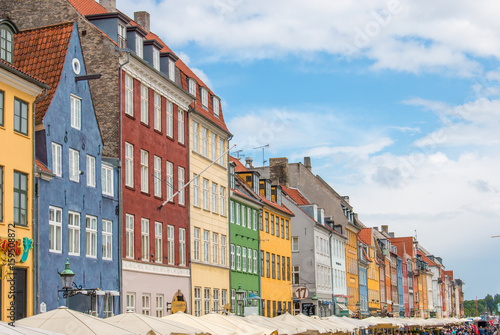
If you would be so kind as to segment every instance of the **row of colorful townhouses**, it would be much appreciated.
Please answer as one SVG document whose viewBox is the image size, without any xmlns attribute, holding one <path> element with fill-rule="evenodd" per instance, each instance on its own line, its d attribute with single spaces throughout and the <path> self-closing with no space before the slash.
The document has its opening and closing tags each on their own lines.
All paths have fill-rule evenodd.
<svg viewBox="0 0 500 335">
<path fill-rule="evenodd" d="M 150 14 L 136 11 L 133 19 L 116 9 L 116 0 L 26 0 L 3 2 L 0 11 L 0 192 L 1 320 L 7 321 L 49 311 L 62 305 L 104 318 L 128 311 L 161 317 L 179 311 L 199 315 L 215 312 L 275 316 L 284 312 L 312 315 L 348 315 L 352 316 L 389 315 L 432 317 L 462 316 L 463 312 L 462 282 L 443 266 L 442 259 L 427 252 L 414 237 L 396 237 L 383 225 L 380 230 L 363 226 L 346 197 L 340 195 L 320 177 L 312 173 L 309 157 L 302 163 L 289 164 L 286 158 L 270 159 L 270 166 L 254 167 L 250 157 L 244 163 L 230 155 L 232 135 L 224 122 L 220 99 L 150 28 Z M 61 280 L 69 276 L 74 280 L 70 287 Z"/>
</svg>

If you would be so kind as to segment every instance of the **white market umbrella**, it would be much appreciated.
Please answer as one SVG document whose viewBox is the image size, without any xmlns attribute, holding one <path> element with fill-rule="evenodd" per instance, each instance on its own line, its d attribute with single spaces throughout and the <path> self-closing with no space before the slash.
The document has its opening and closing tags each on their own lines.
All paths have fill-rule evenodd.
<svg viewBox="0 0 500 335">
<path fill-rule="evenodd" d="M 287 323 L 291 324 L 299 329 L 301 333 L 316 334 L 322 332 L 326 332 L 326 331 L 323 327 L 321 332 L 320 332 L 316 326 L 298 319 L 292 315 L 288 313 L 286 313 L 282 314 L 282 315 L 274 317 L 273 319 Z"/>
<path fill-rule="evenodd" d="M 245 316 L 245 320 L 251 323 L 265 327 L 277 329 L 278 334 L 286 335 L 290 335 L 295 334 L 306 331 L 307 330 L 303 328 L 299 329 L 294 326 L 284 322 L 258 315 Z"/>
<path fill-rule="evenodd" d="M 182 312 L 177 312 L 177 313 L 163 317 L 162 319 L 171 320 L 195 327 L 200 329 L 207 333 L 215 334 L 220 335 L 237 335 L 241 334 L 236 330 L 213 322 L 208 320 L 204 320 L 198 317 L 193 316 Z"/>
<path fill-rule="evenodd" d="M 293 317 L 297 318 L 297 319 L 313 326 L 316 326 L 316 330 L 317 330 L 321 333 L 325 333 L 329 332 L 334 333 L 341 331 L 342 330 L 338 327 L 334 327 L 330 324 L 328 324 L 325 322 L 319 319 L 315 319 L 301 313 Z"/>
<path fill-rule="evenodd" d="M 229 316 L 214 313 L 210 313 L 200 317 L 200 319 L 212 321 L 212 322 L 226 326 L 230 328 L 234 328 L 243 333 L 252 335 L 268 335 L 277 329 L 271 329 L 256 325 L 251 323 L 247 321 L 242 317 L 233 315 Z"/>
<path fill-rule="evenodd" d="M 15 322 L 21 325 L 43 329 L 58 332 L 69 335 L 79 334 L 80 335 L 139 335 L 139 333 L 124 327 L 113 325 L 104 321 L 102 319 L 69 309 L 64 306 L 50 311 L 25 318 Z"/>
<path fill-rule="evenodd" d="M 345 332 L 354 332 L 359 330 L 361 328 L 357 325 L 355 325 L 347 321 L 343 318 L 336 316 L 331 316 L 322 318 L 322 321 L 323 320 L 336 326 L 340 331 Z"/>
<path fill-rule="evenodd" d="M 41 329 L 30 327 L 20 325 L 15 322 L 13 327 L 6 322 L 0 321 L 0 334 L 11 335 L 17 335 L 21 334 L 28 335 L 63 335 L 62 333 Z"/>
</svg>

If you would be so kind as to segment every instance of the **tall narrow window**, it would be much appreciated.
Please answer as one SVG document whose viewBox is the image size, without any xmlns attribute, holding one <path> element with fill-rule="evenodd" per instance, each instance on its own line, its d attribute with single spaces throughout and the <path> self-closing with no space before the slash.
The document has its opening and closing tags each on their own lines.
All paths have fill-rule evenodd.
<svg viewBox="0 0 500 335">
<path fill-rule="evenodd" d="M 167 101 L 167 106 L 166 110 L 167 114 L 166 119 L 166 135 L 169 137 L 173 138 L 173 103 L 169 101 Z"/>
<path fill-rule="evenodd" d="M 213 312 L 216 312 L 216 314 L 219 310 L 219 289 L 213 289 Z"/>
<path fill-rule="evenodd" d="M 256 231 L 257 231 L 257 212 L 254 208 L 253 213 L 253 230 Z"/>
<path fill-rule="evenodd" d="M 153 67 L 157 70 L 159 71 L 160 69 L 160 51 L 158 49 L 154 48 L 153 49 Z"/>
<path fill-rule="evenodd" d="M 4 111 L 5 95 L 4 91 L 0 90 L 0 126 L 4 126 Z"/>
<path fill-rule="evenodd" d="M 220 259 L 220 263 L 222 266 L 226 266 L 226 237 L 225 235 L 221 235 L 221 242 Z"/>
<path fill-rule="evenodd" d="M 142 297 L 142 314 L 145 315 L 150 315 L 150 294 L 143 294 Z"/>
<path fill-rule="evenodd" d="M 184 228 L 179 228 L 179 265 L 185 266 L 186 264 L 186 229 Z"/>
<path fill-rule="evenodd" d="M 247 266 L 247 249 L 246 247 L 242 247 L 242 256 L 241 254 L 242 260 L 242 269 L 240 269 L 244 272 L 246 272 Z"/>
<path fill-rule="evenodd" d="M 127 311 L 135 312 L 135 293 L 133 293 L 127 292 L 126 297 L 126 307 Z"/>
<path fill-rule="evenodd" d="M 210 288 L 205 288 L 204 291 L 204 312 L 205 314 L 209 314 L 210 312 L 210 304 L 211 300 L 210 295 Z"/>
<path fill-rule="evenodd" d="M 212 183 L 212 212 L 217 213 L 218 199 L 218 194 L 217 185 L 216 183 Z"/>
<path fill-rule="evenodd" d="M 149 167 L 148 156 L 149 156 L 147 151 L 141 149 L 141 191 L 145 193 L 149 193 Z"/>
<path fill-rule="evenodd" d="M 235 245 L 233 244 L 231 244 L 230 249 L 230 266 L 232 270 L 235 270 Z"/>
<path fill-rule="evenodd" d="M 61 253 L 62 251 L 62 209 L 50 206 L 49 209 L 49 251 Z"/>
<path fill-rule="evenodd" d="M 122 24 L 118 24 L 118 35 L 117 33 L 118 40 L 118 44 L 119 48 L 124 49 L 126 48 L 126 28 Z"/>
<path fill-rule="evenodd" d="M 142 256 L 142 260 L 147 261 L 149 260 L 149 248 L 150 250 L 149 243 L 149 220 L 147 219 L 142 218 L 141 221 L 141 236 Z"/>
<path fill-rule="evenodd" d="M 200 228 L 196 228 L 195 226 L 193 233 L 193 259 L 199 261 L 200 259 Z"/>
<path fill-rule="evenodd" d="M 208 129 L 204 127 L 202 127 L 202 154 L 203 156 L 208 157 L 208 142 L 207 144 L 208 138 Z"/>
<path fill-rule="evenodd" d="M 81 100 L 80 98 L 73 95 L 70 95 L 70 99 L 71 117 L 70 115 L 71 123 L 71 127 L 80 130 L 81 128 Z"/>
<path fill-rule="evenodd" d="M 102 220 L 102 258 L 105 260 L 112 260 L 112 221 L 108 220 Z"/>
<path fill-rule="evenodd" d="M 234 204 L 233 200 L 230 200 L 229 214 L 230 218 L 230 223 L 234 223 Z"/>
<path fill-rule="evenodd" d="M 184 187 L 185 181 L 185 170 L 184 168 L 179 166 L 178 169 L 178 188 L 179 192 L 178 197 L 178 202 L 180 205 L 184 205 L 185 203 L 185 191 Z"/>
<path fill-rule="evenodd" d="M 159 318 L 163 317 L 163 298 L 164 298 L 163 294 L 157 294 L 156 297 L 156 317 Z"/>
<path fill-rule="evenodd" d="M 155 222 L 155 262 L 160 263 L 162 263 L 163 259 L 163 249 L 162 228 L 162 223 L 160 222 Z"/>
<path fill-rule="evenodd" d="M 196 84 L 195 80 L 191 79 L 190 78 L 188 82 L 189 84 L 189 93 L 196 97 Z"/>
<path fill-rule="evenodd" d="M 239 203 L 235 203 L 235 221 L 237 225 L 240 225 L 241 224 L 240 219 L 240 214 L 241 210 L 240 209 L 240 205 Z"/>
<path fill-rule="evenodd" d="M 91 187 L 95 187 L 96 183 L 95 178 L 95 157 L 88 155 L 86 157 L 86 166 L 87 186 Z"/>
<path fill-rule="evenodd" d="M 242 205 L 241 206 L 241 223 L 242 227 L 246 227 L 246 206 Z"/>
<path fill-rule="evenodd" d="M 212 233 L 212 263 L 214 264 L 218 264 L 218 250 L 219 252 L 218 245 L 218 234 L 216 233 Z"/>
<path fill-rule="evenodd" d="M 80 214 L 76 212 L 68 211 L 68 254 L 71 255 L 76 255 L 76 256 L 80 255 Z"/>
<path fill-rule="evenodd" d="M 0 58 L 5 61 L 9 63 L 13 63 L 12 55 L 13 57 L 13 35 L 11 31 L 7 29 L 4 28 L 0 30 Z"/>
<path fill-rule="evenodd" d="M 257 250 L 253 250 L 253 273 L 256 274 L 257 274 L 258 265 L 257 260 Z"/>
<path fill-rule="evenodd" d="M 210 260 L 209 249 L 210 251 L 209 244 L 209 231 L 205 230 L 204 230 L 204 247 L 203 254 L 204 262 L 207 262 L 207 264 Z"/>
<path fill-rule="evenodd" d="M 265 232 L 268 233 L 269 233 L 269 213 L 267 212 L 265 212 Z"/>
<path fill-rule="evenodd" d="M 194 173 L 193 188 L 193 205 L 195 206 L 199 206 L 199 177 L 195 174 Z"/>
<path fill-rule="evenodd" d="M 125 74 L 125 113 L 133 117 L 134 113 L 133 99 L 134 93 L 133 82 L 133 78 L 127 74 Z"/>
<path fill-rule="evenodd" d="M 149 111 L 148 104 L 149 106 L 148 100 L 149 102 L 148 95 L 149 91 L 148 87 L 141 83 L 141 122 L 145 124 L 149 124 Z"/>
<path fill-rule="evenodd" d="M 154 158 L 154 195 L 157 197 L 161 197 L 162 195 L 161 189 L 162 185 L 161 172 L 161 158 L 155 155 Z"/>
<path fill-rule="evenodd" d="M 199 136 L 198 123 L 194 121 L 192 123 L 192 148 L 195 152 L 199 152 L 199 142 L 198 140 Z"/>
<path fill-rule="evenodd" d="M 184 134 L 185 132 L 184 127 L 184 112 L 182 109 L 178 108 L 178 142 L 182 144 L 184 144 L 185 140 L 184 139 L 185 135 Z"/>
<path fill-rule="evenodd" d="M 161 132 L 162 128 L 161 125 L 162 121 L 161 116 L 162 115 L 161 110 L 161 95 L 156 92 L 154 92 L 154 129 L 160 132 Z"/>
<path fill-rule="evenodd" d="M 133 153 L 134 146 L 131 144 L 126 142 L 125 145 L 125 185 L 130 187 L 134 187 L 134 151 Z"/>
<path fill-rule="evenodd" d="M 135 41 L 135 51 L 138 57 L 143 58 L 143 39 L 140 35 L 136 34 Z"/>
<path fill-rule="evenodd" d="M 80 169 L 79 168 L 79 153 L 78 151 L 73 149 L 69 149 L 69 178 L 70 180 L 75 182 L 79 182 Z"/>
<path fill-rule="evenodd" d="M 194 315 L 196 316 L 200 316 L 201 314 L 201 288 L 199 287 L 195 287 L 194 290 Z"/>
<path fill-rule="evenodd" d="M 215 97 L 213 99 L 213 112 L 215 116 L 219 117 L 219 99 Z"/>
<path fill-rule="evenodd" d="M 174 226 L 169 225 L 167 226 L 168 252 L 168 264 L 172 264 L 171 265 L 175 264 L 175 241 L 174 230 Z"/>
<path fill-rule="evenodd" d="M 126 214 L 126 242 L 125 244 L 126 258 L 134 259 L 134 216 L 130 214 Z"/>
<path fill-rule="evenodd" d="M 248 248 L 248 272 L 251 273 L 252 271 L 252 249 Z"/>
<path fill-rule="evenodd" d="M 174 186 L 173 181 L 174 183 L 173 172 L 173 163 L 167 161 L 166 165 L 167 181 L 166 179 L 167 187 L 167 199 L 170 199 L 170 201 L 173 201 L 172 197 L 173 195 Z"/>
<path fill-rule="evenodd" d="M 266 252 L 266 277 L 269 278 L 270 278 L 270 256 L 269 252 Z"/>
<path fill-rule="evenodd" d="M 241 246 L 236 246 L 236 270 L 241 271 Z"/>
<path fill-rule="evenodd" d="M 201 98 L 202 106 L 206 109 L 208 109 L 208 91 L 204 88 L 202 88 L 201 91 Z"/>
<path fill-rule="evenodd" d="M 13 192 L 14 200 L 13 198 L 14 206 L 14 224 L 17 225 L 26 227 L 28 224 L 28 175 L 22 172 L 14 171 L 14 187 Z"/>
<path fill-rule="evenodd" d="M 97 218 L 93 216 L 86 216 L 86 256 L 89 257 L 96 258 L 97 256 Z"/>
<path fill-rule="evenodd" d="M 209 210 L 209 200 L 208 181 L 207 179 L 203 179 L 203 208 L 207 210 Z"/>
<path fill-rule="evenodd" d="M 272 279 L 275 279 L 276 275 L 275 258 L 275 254 L 273 254 L 271 255 L 272 265 L 272 269 L 271 267 L 272 275 Z"/>
<path fill-rule="evenodd" d="M 220 214 L 222 215 L 226 215 L 225 211 L 226 205 L 226 201 L 225 190 L 226 188 L 222 186 L 220 186 Z"/>
<path fill-rule="evenodd" d="M 175 62 L 171 59 L 169 57 L 168 62 L 168 76 L 170 80 L 175 81 Z"/>
<path fill-rule="evenodd" d="M 217 147 L 217 143 L 216 138 L 217 140 L 216 134 L 212 132 L 211 135 L 211 139 L 210 146 L 211 144 L 210 156 L 212 160 L 216 160 L 217 156 L 217 152 L 216 147 Z"/>
<path fill-rule="evenodd" d="M 281 271 L 280 262 L 281 264 L 280 260 L 280 256 L 278 254 L 277 257 L 277 262 L 276 266 L 277 272 L 276 270 L 277 274 L 277 279 L 280 280 L 281 278 L 281 273 L 280 269 Z"/>
<path fill-rule="evenodd" d="M 52 145 L 52 171 L 56 176 L 61 177 L 62 175 L 62 149 L 61 145 L 53 142 Z"/>
<path fill-rule="evenodd" d="M 220 165 L 225 166 L 225 156 L 223 155 L 226 149 L 225 148 L 225 143 L 224 139 L 220 138 L 219 141 L 219 157 L 220 155 L 219 163 Z"/>
</svg>

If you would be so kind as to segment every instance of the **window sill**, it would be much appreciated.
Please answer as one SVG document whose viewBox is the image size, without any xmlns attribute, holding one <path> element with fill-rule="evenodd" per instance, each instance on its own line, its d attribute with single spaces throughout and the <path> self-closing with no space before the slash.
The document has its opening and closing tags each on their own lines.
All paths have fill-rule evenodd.
<svg viewBox="0 0 500 335">
<path fill-rule="evenodd" d="M 147 192 L 145 192 L 141 190 L 141 194 L 149 197 L 151 196 L 151 194 Z"/>
<path fill-rule="evenodd" d="M 155 129 L 154 128 L 154 132 L 158 134 L 163 135 L 163 132 L 161 130 Z"/>
<path fill-rule="evenodd" d="M 151 129 L 151 126 L 149 124 L 145 123 L 142 121 L 141 120 L 140 124 L 145 127 Z"/>
<path fill-rule="evenodd" d="M 125 185 L 125 189 L 127 189 L 134 192 L 136 191 L 135 187 L 131 186 L 129 186 Z"/>
<path fill-rule="evenodd" d="M 130 118 L 130 119 L 135 121 L 136 119 L 134 115 L 131 115 L 125 112 L 124 111 L 125 116 L 129 118 Z"/>
</svg>

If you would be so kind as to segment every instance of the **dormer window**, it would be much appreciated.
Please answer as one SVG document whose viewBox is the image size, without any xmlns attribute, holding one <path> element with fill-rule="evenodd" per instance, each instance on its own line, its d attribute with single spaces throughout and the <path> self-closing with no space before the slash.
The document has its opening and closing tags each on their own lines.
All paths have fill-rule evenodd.
<svg viewBox="0 0 500 335">
<path fill-rule="evenodd" d="M 189 88 L 188 86 L 189 92 L 190 94 L 196 97 L 196 83 L 194 79 L 189 79 L 188 82 Z"/>
<path fill-rule="evenodd" d="M 216 117 L 219 117 L 219 110 L 220 106 L 219 99 L 217 97 L 213 97 L 213 112 Z"/>
<path fill-rule="evenodd" d="M 143 58 L 143 39 L 140 35 L 136 34 L 135 39 L 135 52 L 138 57 Z"/>
<path fill-rule="evenodd" d="M 13 53 L 14 55 L 13 48 L 14 44 L 13 42 L 14 34 L 17 33 L 17 27 L 11 22 L 7 20 L 0 20 L 0 59 L 1 59 L 9 63 L 13 63 Z"/>
<path fill-rule="evenodd" d="M 202 88 L 201 91 L 201 98 L 202 106 L 206 109 L 208 109 L 208 91 L 204 88 Z"/>
<path fill-rule="evenodd" d="M 253 191 L 258 194 L 259 194 L 259 175 L 257 173 L 253 173 L 252 179 L 253 177 L 253 182 L 252 187 L 253 185 Z"/>
<path fill-rule="evenodd" d="M 173 81 L 175 81 L 175 62 L 171 59 L 169 59 L 168 62 L 168 78 Z"/>
<path fill-rule="evenodd" d="M 266 180 L 265 183 L 265 188 L 266 186 L 265 192 L 266 192 L 265 196 L 267 200 L 271 201 L 272 200 L 271 197 L 271 184 L 269 180 Z"/>
<path fill-rule="evenodd" d="M 160 51 L 158 49 L 154 48 L 153 49 L 153 67 L 157 70 L 159 71 L 160 69 Z"/>
<path fill-rule="evenodd" d="M 119 23 L 118 24 L 118 29 L 117 40 L 119 48 L 124 49 L 126 48 L 127 44 L 126 34 L 126 30 L 125 26 Z"/>
</svg>

